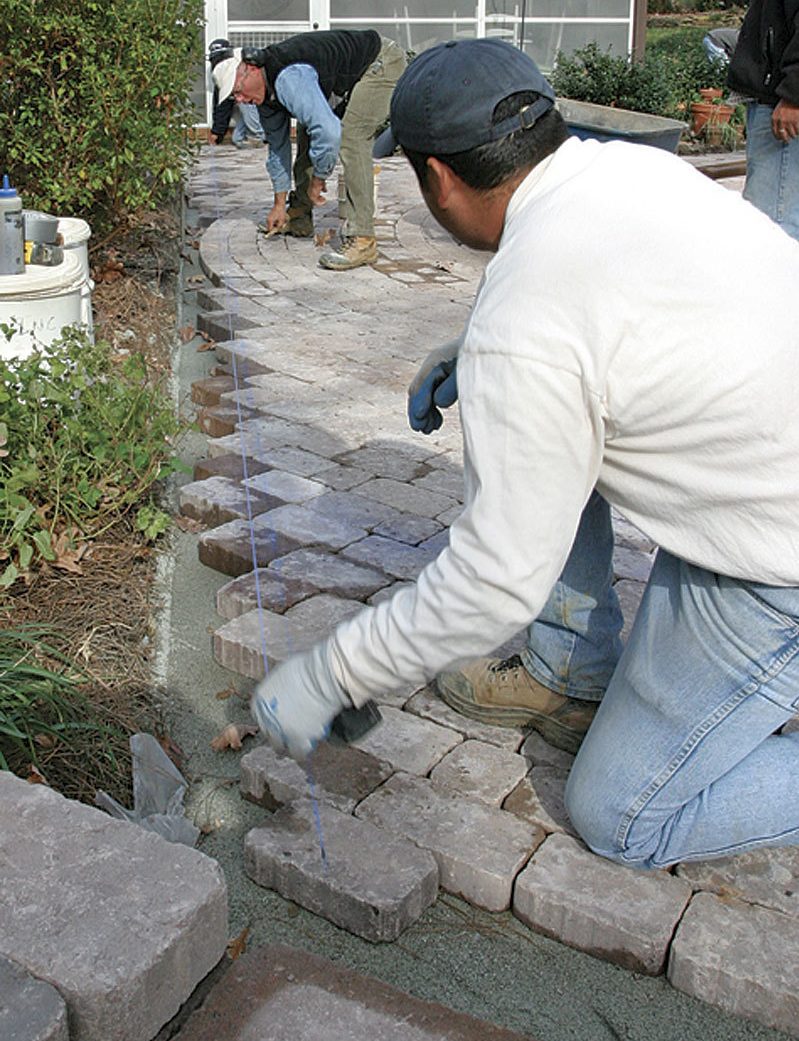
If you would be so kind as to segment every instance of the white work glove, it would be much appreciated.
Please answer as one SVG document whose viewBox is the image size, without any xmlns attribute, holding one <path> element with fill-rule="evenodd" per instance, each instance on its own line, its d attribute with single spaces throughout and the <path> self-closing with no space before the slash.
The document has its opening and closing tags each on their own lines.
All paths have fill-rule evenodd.
<svg viewBox="0 0 799 1041">
<path fill-rule="evenodd" d="M 457 399 L 456 363 L 461 341 L 460 337 L 432 351 L 423 362 L 408 389 L 408 417 L 410 426 L 414 430 L 429 434 L 438 429 L 443 423 L 443 417 L 440 410 L 451 406 Z"/>
<path fill-rule="evenodd" d="M 275 751 L 286 752 L 297 761 L 303 761 L 322 739 L 328 736 L 332 722 L 343 709 L 353 707 L 350 699 L 335 677 L 328 659 L 326 642 L 314 646 L 310 651 L 296 655 L 279 665 L 256 687 L 251 700 L 251 711 L 260 728 Z"/>
</svg>

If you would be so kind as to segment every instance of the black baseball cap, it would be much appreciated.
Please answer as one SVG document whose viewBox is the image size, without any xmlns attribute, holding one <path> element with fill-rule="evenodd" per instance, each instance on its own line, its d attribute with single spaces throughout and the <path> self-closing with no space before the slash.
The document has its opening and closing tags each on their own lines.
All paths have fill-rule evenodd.
<svg viewBox="0 0 799 1041">
<path fill-rule="evenodd" d="M 390 127 L 376 139 L 372 155 L 378 158 L 390 155 L 398 145 L 425 154 L 447 155 L 465 151 L 504 138 L 516 130 L 529 128 L 554 105 L 555 91 L 529 56 L 504 41 L 486 38 L 444 42 L 426 50 L 413 60 L 399 79 L 392 96 L 390 111 Z M 492 125 L 493 113 L 498 103 L 511 95 L 525 91 L 538 93 L 540 98 L 508 119 Z"/>
</svg>

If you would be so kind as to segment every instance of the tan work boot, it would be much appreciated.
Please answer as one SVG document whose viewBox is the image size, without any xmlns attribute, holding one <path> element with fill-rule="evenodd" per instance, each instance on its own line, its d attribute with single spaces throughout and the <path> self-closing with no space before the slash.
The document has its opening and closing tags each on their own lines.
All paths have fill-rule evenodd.
<svg viewBox="0 0 799 1041">
<path fill-rule="evenodd" d="M 365 236 L 356 236 L 358 237 L 345 238 L 340 249 L 328 251 L 322 254 L 319 260 L 320 266 L 332 270 L 348 270 L 371 263 L 377 259 L 376 238 Z"/>
<path fill-rule="evenodd" d="M 502 726 L 529 726 L 539 732 L 548 743 L 572 753 L 576 753 L 595 715 L 597 704 L 560 695 L 537 682 L 526 670 L 519 655 L 504 660 L 485 658 L 476 660 L 459 671 L 441 673 L 435 681 L 441 697 L 448 705 L 464 715 L 484 722 Z"/>
</svg>

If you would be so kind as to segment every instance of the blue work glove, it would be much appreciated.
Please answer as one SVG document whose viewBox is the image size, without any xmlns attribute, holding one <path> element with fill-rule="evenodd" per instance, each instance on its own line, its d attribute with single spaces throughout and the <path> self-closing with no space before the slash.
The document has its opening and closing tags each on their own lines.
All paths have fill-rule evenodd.
<svg viewBox="0 0 799 1041">
<path fill-rule="evenodd" d="M 456 366 L 460 340 L 456 340 L 434 350 L 425 360 L 417 373 L 408 390 L 408 419 L 412 429 L 428 434 L 438 429 L 443 423 L 443 417 L 440 410 L 451 406 L 458 398 Z"/>
<path fill-rule="evenodd" d="M 352 702 L 335 677 L 329 662 L 325 642 L 316 645 L 310 651 L 296 655 L 276 667 L 256 688 L 251 699 L 251 711 L 260 728 L 275 751 L 286 752 L 297 761 L 303 761 L 322 739 L 328 736 L 333 719 L 345 708 L 353 708 Z"/>
</svg>

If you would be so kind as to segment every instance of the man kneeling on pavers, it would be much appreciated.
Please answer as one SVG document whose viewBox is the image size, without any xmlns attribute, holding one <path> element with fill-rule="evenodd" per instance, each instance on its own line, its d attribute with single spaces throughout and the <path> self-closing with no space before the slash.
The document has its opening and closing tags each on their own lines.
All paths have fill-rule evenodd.
<svg viewBox="0 0 799 1041">
<path fill-rule="evenodd" d="M 372 152 L 373 138 L 388 116 L 391 93 L 407 62 L 403 50 L 393 41 L 381 38 L 375 30 L 335 30 L 300 34 L 264 48 L 247 47 L 214 68 L 213 74 L 221 102 L 232 95 L 238 103 L 256 103 L 269 151 L 266 168 L 273 183 L 274 203 L 266 219 L 265 230 L 303 237 L 313 235 L 312 206 L 323 203 L 327 177 L 331 175 L 340 151 L 346 194 L 339 207 L 347 228 L 340 249 L 323 252 L 318 263 L 331 270 L 347 270 L 373 262 L 377 256 L 374 226 L 374 182 Z M 286 206 L 292 176 L 290 118 L 297 120 L 297 150 L 293 168 L 294 189 Z"/>
<path fill-rule="evenodd" d="M 252 710 L 273 746 L 301 759 L 321 740 L 340 709 L 434 675 L 442 698 L 462 713 L 491 723 L 530 726 L 561 747 L 577 751 L 565 798 L 572 822 L 592 851 L 624 864 L 649 868 L 799 841 L 799 733 L 780 733 L 799 706 L 799 326 L 789 306 L 799 284 L 799 245 L 754 207 L 668 153 L 636 144 L 569 138 L 549 85 L 528 57 L 498 40 L 448 42 L 422 53 L 399 80 L 391 106 L 391 131 L 415 169 L 426 205 L 442 226 L 467 245 L 493 253 L 464 332 L 449 350 L 432 354 L 411 389 L 411 425 L 430 432 L 442 423 L 440 408 L 459 398 L 465 453 L 465 508 L 450 530 L 449 545 L 412 586 L 344 623 L 325 641 L 279 666 L 255 691 Z M 613 589 L 611 504 L 660 546 L 627 646 L 620 644 L 622 615 Z M 500 645 L 529 623 L 526 647 L 519 657 L 459 664 Z"/>
</svg>

